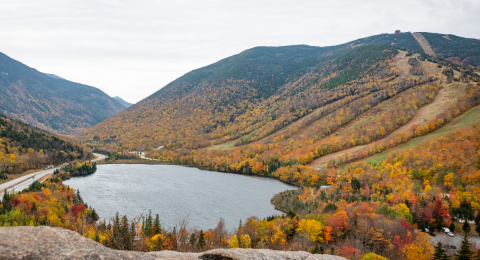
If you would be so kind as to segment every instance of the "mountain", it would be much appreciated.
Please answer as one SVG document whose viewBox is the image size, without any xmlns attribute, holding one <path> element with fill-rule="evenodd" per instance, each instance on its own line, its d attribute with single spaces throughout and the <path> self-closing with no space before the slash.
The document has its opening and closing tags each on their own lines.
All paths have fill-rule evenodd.
<svg viewBox="0 0 480 260">
<path fill-rule="evenodd" d="M 60 77 L 53 74 L 45 73 L 44 74 L 46 75 L 53 78 L 58 79 L 63 79 L 64 81 L 64 79 Z"/>
<path fill-rule="evenodd" d="M 51 75 L 46 75 L 15 60 L 0 52 L 0 112 L 10 117 L 53 133 L 64 134 L 77 134 L 94 125 L 124 110 L 124 106 L 97 88 L 56 78 Z"/>
<path fill-rule="evenodd" d="M 114 97 L 112 97 L 116 100 L 126 108 L 127 108 L 133 105 L 133 104 L 127 102 L 118 96 Z"/>
<path fill-rule="evenodd" d="M 409 33 L 398 34 L 379 34 L 332 47 L 317 47 L 304 45 L 277 47 L 255 47 L 202 68 L 194 70 L 177 79 L 137 104 L 134 108 L 110 118 L 85 132 L 80 136 L 84 141 L 91 140 L 95 136 L 108 143 L 112 142 L 125 147 L 135 147 L 139 149 L 154 148 L 164 145 L 179 148 L 195 149 L 238 139 L 236 142 L 250 143 L 267 136 L 289 125 L 321 107 L 349 96 L 355 96 L 370 81 L 369 77 L 378 77 L 384 81 L 396 75 L 397 69 L 391 60 L 399 50 L 421 54 L 421 59 L 427 58 L 451 67 L 462 67 L 472 70 L 471 66 L 479 66 L 480 40 L 430 33 L 413 34 Z M 425 50 L 435 52 L 432 56 L 426 55 Z"/>
</svg>

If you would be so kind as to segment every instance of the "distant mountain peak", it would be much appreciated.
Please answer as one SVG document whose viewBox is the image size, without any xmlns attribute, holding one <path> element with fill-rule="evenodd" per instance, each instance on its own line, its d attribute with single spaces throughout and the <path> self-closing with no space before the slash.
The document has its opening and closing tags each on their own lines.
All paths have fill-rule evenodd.
<svg viewBox="0 0 480 260">
<path fill-rule="evenodd" d="M 54 74 L 44 73 L 46 75 L 52 78 L 65 80 L 65 79 L 55 75 Z"/>
<path fill-rule="evenodd" d="M 118 102 L 126 108 L 127 108 L 133 105 L 132 103 L 129 103 L 124 100 L 118 96 L 116 96 L 112 98 L 118 101 Z"/>
</svg>

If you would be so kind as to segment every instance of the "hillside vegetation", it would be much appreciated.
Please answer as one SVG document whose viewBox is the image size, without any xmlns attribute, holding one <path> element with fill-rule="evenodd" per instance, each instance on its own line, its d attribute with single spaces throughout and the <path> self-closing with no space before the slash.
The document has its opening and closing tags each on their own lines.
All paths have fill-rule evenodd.
<svg viewBox="0 0 480 260">
<path fill-rule="evenodd" d="M 76 160 L 84 160 L 92 158 L 92 154 L 88 152 L 86 147 L 70 141 L 70 140 L 50 134 L 42 130 L 34 128 L 28 125 L 8 118 L 0 115 L 0 177 L 1 181 L 28 170 L 42 168 L 46 165 L 53 165 Z"/>
<path fill-rule="evenodd" d="M 100 90 L 96 88 L 53 77 L 40 72 L 8 57 L 0 52 L 0 112 L 12 118 L 53 133 L 62 134 L 76 134 L 124 110 L 123 106 Z"/>
<path fill-rule="evenodd" d="M 88 146 L 114 154 L 122 154 L 131 149 L 147 151 L 147 156 L 168 163 L 188 165 L 212 170 L 271 177 L 296 185 L 299 189 L 278 194 L 272 201 L 286 215 L 269 217 L 262 220 L 252 217 L 241 223 L 234 233 L 226 232 L 221 220 L 215 229 L 188 232 L 185 222 L 172 231 L 161 227 L 159 218 L 148 214 L 141 224 L 139 219 L 130 220 L 116 216 L 113 225 L 87 221 L 89 225 L 71 227 L 67 217 L 59 224 L 80 231 L 84 235 L 113 248 L 152 251 L 162 250 L 199 251 L 220 247 L 244 247 L 310 251 L 316 253 L 330 252 L 351 259 L 381 255 L 390 259 L 432 259 L 434 249 L 424 228 L 432 230 L 455 226 L 454 221 L 475 219 L 480 227 L 480 217 L 474 218 L 480 208 L 480 141 L 480 125 L 476 123 L 457 123 L 476 119 L 469 114 L 478 109 L 480 102 L 479 76 L 474 72 L 475 60 L 468 55 L 480 55 L 477 43 L 471 39 L 422 34 L 437 57 L 427 55 L 411 33 L 398 35 L 382 34 L 331 47 L 294 46 L 280 47 L 257 47 L 188 73 L 129 109 L 89 129 L 78 137 Z M 28 214 L 29 193 L 17 204 L 23 214 Z M 386 151 L 395 151 L 374 162 L 363 161 Z M 407 148 L 393 150 L 427 136 L 426 142 L 419 142 Z M 456 130 L 442 135 L 433 135 L 445 129 Z M 443 41 L 459 41 L 457 48 Z M 65 187 L 57 186 L 61 194 Z M 6 223 L 12 223 L 13 216 Z"/>
</svg>

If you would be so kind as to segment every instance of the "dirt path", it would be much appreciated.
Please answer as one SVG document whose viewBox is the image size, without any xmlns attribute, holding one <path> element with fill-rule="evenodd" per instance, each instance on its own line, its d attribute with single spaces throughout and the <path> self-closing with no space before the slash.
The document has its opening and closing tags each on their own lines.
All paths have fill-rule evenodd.
<svg viewBox="0 0 480 260">
<path fill-rule="evenodd" d="M 436 55 L 434 51 L 431 47 L 428 42 L 425 38 L 421 33 L 412 33 L 412 35 L 417 41 L 420 45 L 426 54 L 430 55 L 431 56 L 436 57 Z"/>
</svg>

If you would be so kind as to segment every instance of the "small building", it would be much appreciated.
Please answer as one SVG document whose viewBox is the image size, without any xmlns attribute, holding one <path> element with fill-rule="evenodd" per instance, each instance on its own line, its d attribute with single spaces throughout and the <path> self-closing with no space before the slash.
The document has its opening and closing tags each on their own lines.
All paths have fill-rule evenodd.
<svg viewBox="0 0 480 260">
<path fill-rule="evenodd" d="M 329 190 L 327 189 L 331 186 L 322 185 L 321 187 L 320 185 L 320 190 Z"/>
<path fill-rule="evenodd" d="M 395 33 L 396 35 L 400 35 L 401 33 L 401 31 L 400 30 L 396 30 Z"/>
</svg>

